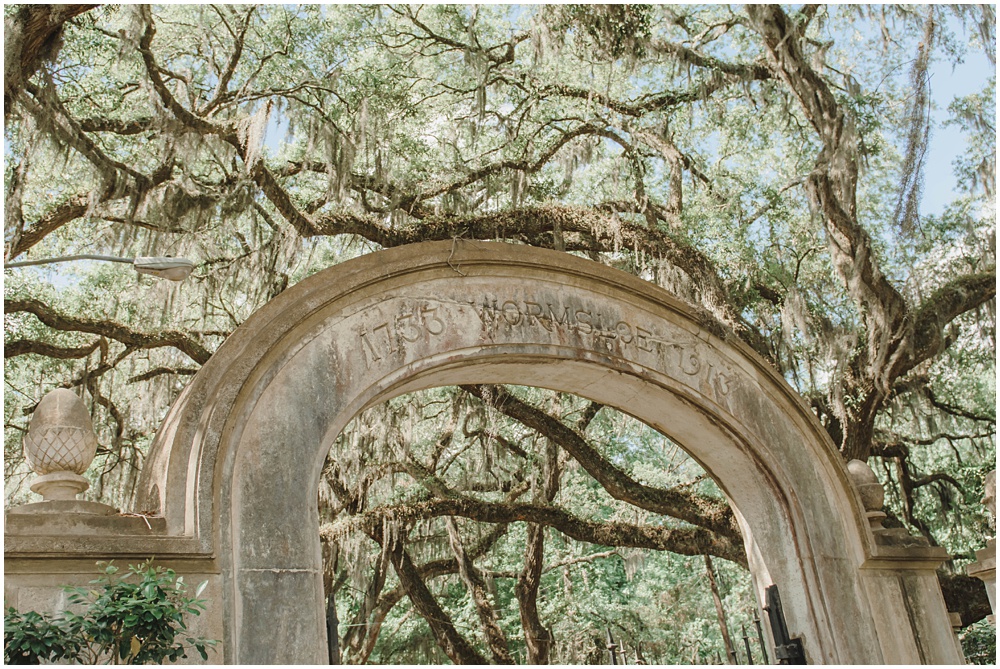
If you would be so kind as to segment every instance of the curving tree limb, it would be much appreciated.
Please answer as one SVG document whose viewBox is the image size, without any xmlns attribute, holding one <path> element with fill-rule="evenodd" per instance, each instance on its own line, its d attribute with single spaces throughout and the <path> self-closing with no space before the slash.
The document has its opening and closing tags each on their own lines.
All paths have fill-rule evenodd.
<svg viewBox="0 0 1000 669">
<path fill-rule="evenodd" d="M 5 18 L 4 37 L 4 122 L 10 118 L 13 103 L 18 97 L 23 87 L 34 75 L 44 61 L 55 59 L 60 47 L 61 34 L 67 21 L 98 6 L 97 4 L 39 4 L 35 5 L 23 5 L 10 18 Z"/>
<path fill-rule="evenodd" d="M 667 490 L 645 485 L 633 479 L 625 472 L 604 458 L 582 435 L 546 413 L 518 399 L 500 386 L 464 385 L 462 389 L 484 401 L 489 397 L 491 407 L 531 428 L 566 450 L 613 497 L 648 511 L 670 516 L 709 530 L 731 539 L 737 539 L 741 536 L 731 509 L 723 501 L 680 490 Z"/>
<path fill-rule="evenodd" d="M 806 117 L 824 145 L 806 182 L 806 189 L 822 215 L 834 268 L 861 316 L 866 334 L 864 345 L 849 362 L 848 393 L 831 398 L 844 432 L 840 447 L 846 459 L 868 459 L 874 438 L 874 424 L 899 376 L 943 350 L 942 329 L 957 316 L 995 298 L 995 268 L 954 280 L 914 310 L 882 272 L 870 236 L 860 222 L 857 213 L 858 153 L 855 129 L 824 79 L 811 66 L 803 50 L 801 30 L 778 5 L 753 5 L 746 7 L 751 23 L 763 39 L 771 67 L 797 98 Z"/>
<path fill-rule="evenodd" d="M 456 522 L 453 517 L 447 517 L 445 521 L 450 545 L 455 557 L 459 572 L 473 601 L 486 637 L 487 645 L 496 664 L 514 664 L 506 637 L 500 626 L 496 611 L 489 599 L 485 580 L 471 557 L 467 554 Z"/>
<path fill-rule="evenodd" d="M 435 500 L 404 505 L 382 507 L 358 515 L 348 520 L 321 527 L 321 534 L 333 539 L 355 530 L 372 531 L 382 527 L 382 522 L 409 522 L 447 516 L 460 516 L 481 522 L 509 524 L 515 522 L 527 522 L 551 527 L 576 540 L 604 546 L 632 547 L 665 550 L 684 555 L 702 555 L 706 553 L 746 566 L 746 559 L 741 542 L 717 534 L 703 528 L 670 528 L 614 522 L 600 522 L 581 519 L 558 507 L 524 503 L 490 503 L 468 498 Z"/>
<path fill-rule="evenodd" d="M 909 354 L 899 367 L 898 375 L 902 375 L 921 363 L 938 355 L 943 351 L 947 344 L 944 334 L 944 329 L 959 316 L 995 299 L 997 281 L 995 264 L 980 272 L 959 277 L 939 288 L 921 303 L 911 316 L 913 332 L 911 349 Z"/>
<path fill-rule="evenodd" d="M 31 354 L 60 359 L 78 359 L 87 357 L 98 348 L 100 340 L 96 340 L 90 344 L 73 348 L 56 346 L 48 343 L 36 340 L 21 340 L 10 341 L 4 343 L 4 358 L 11 358 Z"/>
<path fill-rule="evenodd" d="M 517 599 L 526 643 L 528 664 L 548 664 L 553 641 L 553 632 L 542 623 L 538 610 L 537 601 L 544 564 L 545 526 L 535 523 L 529 523 L 527 529 L 527 538 L 522 569 L 518 575 L 515 587 L 515 595 Z M 560 488 L 561 471 L 558 448 L 550 439 L 544 439 L 544 459 L 539 482 L 536 486 L 534 503 L 548 506 L 552 504 Z"/>
<path fill-rule="evenodd" d="M 141 333 L 117 322 L 96 320 L 62 314 L 40 301 L 32 299 L 4 299 L 4 313 L 31 313 L 47 326 L 60 331 L 81 332 L 100 335 L 120 342 L 133 349 L 145 349 L 165 347 L 174 347 L 200 364 L 205 364 L 212 354 L 199 343 L 184 333 L 177 331 L 164 331 L 156 333 Z"/>
</svg>

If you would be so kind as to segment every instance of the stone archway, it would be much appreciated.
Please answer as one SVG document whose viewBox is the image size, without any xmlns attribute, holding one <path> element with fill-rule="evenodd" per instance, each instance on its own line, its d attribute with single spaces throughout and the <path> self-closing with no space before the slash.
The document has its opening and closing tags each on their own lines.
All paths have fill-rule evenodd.
<svg viewBox="0 0 1000 669">
<path fill-rule="evenodd" d="M 325 635 L 316 495 L 322 462 L 344 425 L 364 407 L 419 388 L 468 383 L 514 383 L 570 392 L 613 406 L 661 430 L 691 453 L 720 484 L 739 512 L 757 588 L 779 585 L 791 635 L 801 637 L 811 663 L 961 662 L 933 570 L 941 555 L 919 555 L 875 541 L 841 458 L 812 414 L 790 388 L 743 343 L 716 330 L 691 307 L 633 276 L 566 254 L 507 244 L 458 241 L 415 245 L 376 253 L 325 270 L 289 289 L 248 319 L 222 346 L 178 398 L 161 429 L 143 472 L 140 504 L 165 516 L 168 535 L 189 537 L 219 562 L 227 663 L 322 663 Z"/>
</svg>

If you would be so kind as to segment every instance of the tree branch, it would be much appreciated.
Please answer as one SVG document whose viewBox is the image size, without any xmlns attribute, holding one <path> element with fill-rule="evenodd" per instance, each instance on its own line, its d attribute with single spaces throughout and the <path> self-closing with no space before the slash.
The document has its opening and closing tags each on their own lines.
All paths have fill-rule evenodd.
<svg viewBox="0 0 1000 669">
<path fill-rule="evenodd" d="M 935 393 L 928 387 L 924 387 L 923 392 L 933 407 L 952 415 L 958 416 L 979 422 L 984 422 L 996 425 L 996 416 L 978 414 L 942 401 L 937 398 Z"/>
<path fill-rule="evenodd" d="M 684 63 L 723 73 L 741 81 L 766 80 L 773 79 L 774 73 L 762 62 L 742 63 L 732 63 L 702 53 L 694 49 L 677 44 L 654 38 L 651 43 L 652 49 L 658 53 L 671 56 Z"/>
<path fill-rule="evenodd" d="M 154 129 L 154 117 L 144 117 L 133 119 L 115 119 L 104 117 L 92 117 L 76 121 L 84 132 L 108 132 L 119 135 L 126 136 L 138 134 Z"/>
<path fill-rule="evenodd" d="M 32 299 L 5 299 L 4 306 L 5 313 L 14 313 L 25 312 L 33 314 L 44 324 L 56 330 L 97 334 L 120 342 L 135 349 L 146 349 L 164 347 L 176 348 L 200 364 L 206 363 L 212 354 L 198 342 L 179 331 L 165 331 L 153 334 L 137 332 L 124 325 L 111 321 L 100 321 L 61 314 L 42 302 Z"/>
<path fill-rule="evenodd" d="M 45 119 L 51 124 L 52 131 L 105 175 L 114 175 L 117 181 L 118 175 L 127 175 L 132 178 L 139 193 L 152 186 L 152 178 L 140 172 L 128 165 L 111 157 L 90 137 L 83 131 L 77 122 L 67 111 L 51 83 L 41 88 L 27 83 L 26 88 L 33 96 L 23 98 L 24 105 L 36 118 Z M 116 190 L 112 184 L 109 190 Z"/>
<path fill-rule="evenodd" d="M 41 241 L 44 237 L 70 222 L 84 215 L 87 211 L 89 199 L 87 195 L 76 195 L 59 205 L 47 215 L 23 231 L 7 251 L 7 259 L 12 260 L 28 250 Z"/>
<path fill-rule="evenodd" d="M 94 4 L 39 4 L 35 5 L 23 5 L 9 18 L 5 18 L 4 91 L 4 121 L 8 121 L 14 103 L 24 85 L 35 73 L 44 60 L 54 59 L 59 49 L 61 33 L 67 21 L 98 6 Z"/>
<path fill-rule="evenodd" d="M 135 383 L 145 381 L 161 375 L 179 375 L 188 376 L 196 374 L 199 369 L 193 368 L 178 368 L 158 367 L 143 373 L 132 377 L 128 379 L 127 383 Z"/>
<path fill-rule="evenodd" d="M 841 449 L 845 458 L 866 459 L 871 450 L 874 422 L 899 375 L 905 368 L 910 352 L 907 341 L 911 328 L 908 307 L 903 297 L 881 271 L 870 236 L 857 219 L 858 152 L 855 129 L 825 81 L 810 65 L 803 51 L 801 31 L 778 5 L 748 5 L 746 10 L 753 26 L 763 38 L 770 64 L 799 101 L 806 117 L 824 145 L 806 182 L 806 190 L 823 218 L 833 265 L 861 317 L 867 337 L 865 345 L 850 362 L 857 375 L 848 393 L 854 396 L 852 402 L 845 402 L 842 394 L 833 396 L 835 410 L 845 428 Z"/>
<path fill-rule="evenodd" d="M 590 101 L 617 113 L 634 118 L 642 118 L 648 114 L 671 109 L 678 106 L 708 99 L 713 94 L 725 87 L 744 80 L 733 77 L 711 76 L 684 90 L 668 91 L 631 101 L 618 100 L 594 90 L 580 88 L 562 84 L 550 84 L 539 87 L 532 92 L 540 99 L 551 96 L 566 97 Z M 766 78 L 773 78 L 772 74 L 765 69 Z"/>
<path fill-rule="evenodd" d="M 220 75 L 215 93 L 212 98 L 200 112 L 199 115 L 204 116 L 210 114 L 212 110 L 220 104 L 228 90 L 229 84 L 242 55 L 245 39 L 255 9 L 252 5 L 243 20 L 238 34 L 234 36 L 234 46 L 225 70 Z"/>
<path fill-rule="evenodd" d="M 384 521 L 407 522 L 445 516 L 460 516 L 481 522 L 498 523 L 528 522 L 555 528 L 572 539 L 605 546 L 643 548 L 668 551 L 684 555 L 702 555 L 706 553 L 746 566 L 746 558 L 741 544 L 734 540 L 702 528 L 684 529 L 673 529 L 649 525 L 637 525 L 615 522 L 605 523 L 583 520 L 558 507 L 524 503 L 489 503 L 467 498 L 426 501 L 407 505 L 382 507 L 334 524 L 321 527 L 321 534 L 333 540 L 353 530 L 371 531 L 381 527 Z"/>
<path fill-rule="evenodd" d="M 364 528 L 368 535 L 387 550 L 399 580 L 418 613 L 426 620 L 439 645 L 448 657 L 456 664 L 488 664 L 487 660 L 456 630 L 451 618 L 442 608 L 428 588 L 405 548 L 401 537 L 387 545 L 389 538 L 384 536 L 384 523 L 380 523 Z"/>
<path fill-rule="evenodd" d="M 377 604 L 384 586 L 390 561 L 387 546 L 384 546 L 376 562 L 374 574 L 365 593 L 364 599 L 356 613 L 345 637 L 343 646 L 353 654 L 357 654 L 361 650 L 361 645 L 368 633 L 369 619 Z"/>
<path fill-rule="evenodd" d="M 912 314 L 913 329 L 913 339 L 912 352 L 902 366 L 900 373 L 904 373 L 919 364 L 940 354 L 947 345 L 943 332 L 946 326 L 959 316 L 996 298 L 996 269 L 994 265 L 981 272 L 962 276 L 951 281 L 937 290 L 920 305 Z"/>
<path fill-rule="evenodd" d="M 364 643 L 359 652 L 352 658 L 354 664 L 365 664 L 374 648 L 382 625 L 387 615 L 402 599 L 407 594 L 402 586 L 398 586 L 381 597 L 367 628 L 368 633 Z M 458 562 L 454 559 L 433 560 L 417 567 L 420 577 L 425 581 L 445 575 L 459 572 Z M 466 555 L 474 561 L 485 555 L 507 531 L 507 525 L 496 525 L 471 549 L 467 550 Z"/>
<path fill-rule="evenodd" d="M 642 484 L 608 461 L 577 432 L 541 410 L 523 402 L 500 386 L 462 385 L 462 389 L 484 401 L 489 401 L 491 407 L 531 428 L 566 450 L 612 497 L 651 512 L 667 515 L 707 529 L 731 539 L 738 539 L 740 534 L 731 509 L 725 502 L 684 491 L 659 489 Z"/>
<path fill-rule="evenodd" d="M 86 215 L 94 203 L 90 194 L 78 194 L 67 199 L 38 221 L 21 232 L 6 249 L 6 256 L 9 261 L 26 252 L 40 242 L 48 235 L 75 220 Z M 129 198 L 134 200 L 140 195 L 139 191 L 161 185 L 171 178 L 173 164 L 170 160 L 147 179 L 143 174 L 135 186 L 130 185 L 110 184 L 101 192 L 95 193 L 96 203 L 104 203 Z M 144 227 L 143 223 L 133 220 L 119 219 L 120 221 Z M 114 216 L 107 219 L 114 220 Z"/>
<path fill-rule="evenodd" d="M 537 665 L 548 664 L 553 640 L 552 631 L 544 626 L 540 618 L 537 605 L 537 600 L 544 563 L 545 526 L 529 523 L 527 530 L 527 539 L 524 554 L 524 563 L 515 585 L 515 595 L 518 601 L 521 620 L 524 632 L 527 651 L 527 663 Z M 534 503 L 548 506 L 552 504 L 559 490 L 561 473 L 558 448 L 552 440 L 544 439 L 545 456 L 539 482 L 535 487 Z"/>
<path fill-rule="evenodd" d="M 487 644 L 495 662 L 499 664 L 513 664 L 507 640 L 499 624 L 496 612 L 488 597 L 485 581 L 473 561 L 466 552 L 455 519 L 449 516 L 445 520 L 451 548 L 455 556 L 459 572 L 473 601 L 487 640 Z"/>
<path fill-rule="evenodd" d="M 798 31 L 779 6 L 747 6 L 749 16 L 764 39 L 772 65 L 798 99 L 808 119 L 824 143 L 815 168 L 806 181 L 808 191 L 823 213 L 828 235 L 828 243 L 837 271 L 865 319 L 869 332 L 869 371 L 887 394 L 892 382 L 886 372 L 893 366 L 890 360 L 900 343 L 907 307 L 902 296 L 881 272 L 868 234 L 856 220 L 857 151 L 853 141 L 854 130 L 825 82 L 809 65 L 802 51 Z"/>
<path fill-rule="evenodd" d="M 176 100 L 167 87 L 160 74 L 161 69 L 157 64 L 151 50 L 151 45 L 156 29 L 148 6 L 143 6 L 141 10 L 145 23 L 145 29 L 139 41 L 138 48 L 143 60 L 148 77 L 161 101 L 171 113 L 186 125 L 205 135 L 215 135 L 224 136 L 228 134 L 235 134 L 229 126 L 218 126 L 200 117 L 188 110 Z"/>
<path fill-rule="evenodd" d="M 396 537 L 392 544 L 387 544 L 389 538 L 384 536 L 385 523 L 380 522 L 363 528 L 366 534 L 382 547 L 389 556 L 402 586 L 388 594 L 388 605 L 380 605 L 375 616 L 378 627 L 374 628 L 362 651 L 365 657 L 369 655 L 384 618 L 405 592 L 418 612 L 427 621 L 438 644 L 450 659 L 457 664 L 487 664 L 486 659 L 473 648 L 456 630 L 450 617 L 440 606 L 427 587 L 425 580 L 438 571 L 443 574 L 459 570 L 455 560 L 442 560 L 417 568 L 404 548 L 402 537 Z M 345 510 L 354 517 L 348 522 L 354 522 L 362 504 L 361 496 L 349 490 L 340 479 L 339 470 L 335 466 L 323 476 Z M 473 560 L 485 553 L 506 531 L 506 525 L 501 525 L 490 532 L 468 555 Z M 327 531 L 324 535 L 321 527 L 321 534 L 328 539 L 336 540 L 338 533 Z"/>
<path fill-rule="evenodd" d="M 98 348 L 100 340 L 96 340 L 90 344 L 74 348 L 59 347 L 45 342 L 34 340 L 17 340 L 4 343 L 4 359 L 31 354 L 60 359 L 78 359 L 87 357 Z"/>
</svg>

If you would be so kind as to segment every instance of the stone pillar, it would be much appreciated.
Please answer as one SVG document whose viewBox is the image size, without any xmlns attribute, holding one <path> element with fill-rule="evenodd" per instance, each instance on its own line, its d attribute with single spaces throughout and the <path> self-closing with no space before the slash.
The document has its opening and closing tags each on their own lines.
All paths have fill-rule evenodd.
<svg viewBox="0 0 1000 669">
<path fill-rule="evenodd" d="M 125 514 L 106 504 L 76 498 L 90 487 L 83 475 L 95 457 L 97 441 L 90 418 L 82 401 L 68 389 L 57 389 L 44 396 L 36 408 L 23 441 L 28 462 L 37 475 L 30 488 L 44 500 L 10 508 L 4 515 L 4 603 L 21 611 L 53 613 L 69 608 L 65 586 L 87 586 L 97 575 L 97 563 L 115 560 L 121 568 L 140 563 L 155 555 L 157 565 L 175 569 L 189 583 L 208 580 L 205 596 L 208 609 L 203 615 L 188 617 L 190 635 L 223 639 L 222 592 L 221 579 L 214 555 L 202 551 L 194 539 L 166 535 L 166 521 L 161 517 Z M 223 658 L 221 644 L 209 660 L 217 662 Z"/>
<path fill-rule="evenodd" d="M 993 615 L 988 617 L 989 622 L 995 627 L 995 605 L 996 567 L 996 537 L 988 540 L 985 548 L 975 551 L 977 561 L 967 566 L 967 574 L 984 582 Z M 983 503 L 990 512 L 995 528 L 996 514 L 995 496 L 996 478 L 996 469 L 986 475 Z"/>
<path fill-rule="evenodd" d="M 924 664 L 964 664 L 964 657 L 942 594 L 936 571 L 950 556 L 942 547 L 931 546 L 923 536 L 913 536 L 904 528 L 886 528 L 881 524 L 887 515 L 882 511 L 885 491 L 868 465 L 860 460 L 852 460 L 847 466 L 850 477 L 861 498 L 874 540 L 870 556 L 862 566 L 862 579 L 867 592 L 885 663 Z M 888 621 L 900 621 L 899 611 L 905 611 L 910 625 L 901 627 Z"/>
</svg>

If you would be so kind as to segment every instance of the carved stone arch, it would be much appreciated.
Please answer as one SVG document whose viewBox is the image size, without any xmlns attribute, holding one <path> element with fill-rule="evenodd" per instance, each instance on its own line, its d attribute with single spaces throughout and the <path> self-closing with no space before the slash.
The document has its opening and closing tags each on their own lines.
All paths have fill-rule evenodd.
<svg viewBox="0 0 1000 669">
<path fill-rule="evenodd" d="M 715 328 L 694 309 L 637 277 L 567 254 L 510 244 L 459 241 L 421 244 L 374 253 L 322 271 L 282 293 L 239 327 L 181 393 L 158 434 L 140 482 L 140 505 L 162 510 L 169 534 L 186 537 L 217 560 L 221 573 L 226 663 L 324 663 L 325 631 L 316 495 L 322 463 L 339 432 L 364 407 L 419 388 L 468 383 L 513 383 L 570 392 L 619 408 L 663 432 L 685 448 L 716 479 L 738 512 L 759 597 L 767 584 L 779 585 L 791 635 L 801 637 L 811 663 L 960 662 L 939 589 L 913 588 L 914 579 L 925 585 L 939 559 L 917 562 L 877 544 L 839 454 L 811 412 L 781 378 L 743 343 Z"/>
</svg>

